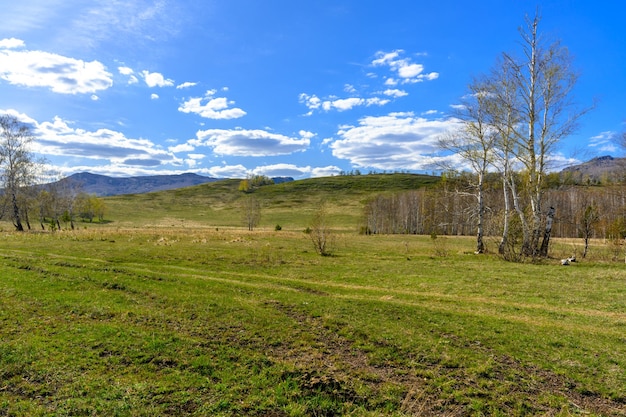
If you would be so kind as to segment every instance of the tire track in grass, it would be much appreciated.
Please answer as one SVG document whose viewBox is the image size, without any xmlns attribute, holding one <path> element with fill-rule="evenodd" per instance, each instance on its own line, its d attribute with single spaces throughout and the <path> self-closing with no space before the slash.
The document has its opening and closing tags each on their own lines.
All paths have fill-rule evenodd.
<svg viewBox="0 0 626 417">
<path fill-rule="evenodd" d="M 177 277 L 209 280 L 227 284 L 285 291 L 316 291 L 318 296 L 328 296 L 340 299 L 392 303 L 448 312 L 459 311 L 459 301 L 466 303 L 512 306 L 526 309 L 586 315 L 594 311 L 596 316 L 621 320 L 625 315 L 618 313 L 573 309 L 564 310 L 536 304 L 513 303 L 481 297 L 463 297 L 459 295 L 391 289 L 332 282 L 318 282 L 290 277 L 280 277 L 264 274 L 247 274 L 228 271 L 214 271 L 207 273 L 197 268 L 174 266 L 163 266 L 157 269 L 141 263 L 118 265 L 129 273 L 162 274 L 167 271 Z M 319 367 L 322 359 L 333 358 L 322 369 L 336 381 L 348 381 L 360 372 L 377 376 L 370 383 L 376 390 L 385 383 L 398 383 L 404 388 L 405 396 L 402 402 L 402 408 L 411 413 L 418 411 L 423 415 L 434 415 L 443 407 L 454 416 L 459 410 L 457 404 L 447 403 L 428 389 L 424 382 L 412 373 L 392 368 L 371 366 L 366 353 L 354 348 L 353 343 L 325 329 L 321 319 L 312 317 L 288 305 L 274 303 L 273 307 L 300 323 L 302 328 L 312 332 L 317 341 L 329 355 L 321 355 L 319 348 L 317 352 L 305 352 L 278 350 L 272 354 L 277 358 L 287 358 L 291 361 Z M 500 369 L 514 369 L 522 375 L 529 375 L 539 389 L 529 390 L 528 395 L 538 395 L 542 392 L 549 392 L 565 397 L 574 408 L 606 415 L 625 416 L 624 404 L 607 399 L 592 393 L 584 394 L 562 388 L 572 384 L 565 378 L 531 365 L 525 365 L 509 357 L 493 355 L 482 347 L 471 346 L 492 355 Z M 497 314 L 498 319 L 519 320 L 536 325 L 532 319 L 526 315 L 504 316 Z M 99 266 L 110 262 L 63 255 L 52 257 L 92 262 Z M 555 320 L 548 320 L 540 325 L 563 327 L 563 323 Z M 473 305 L 465 308 L 478 316 L 486 316 L 486 311 L 475 311 Z M 426 305 L 418 300 L 399 299 L 395 297 L 412 297 L 432 302 Z M 350 294 L 339 294 L 328 291 L 333 290 L 349 290 Z M 435 367 L 434 372 L 447 373 L 445 369 Z M 313 375 L 304 373 L 311 385 Z M 5 253 L 0 256 L 11 257 Z M 433 305 L 433 301 L 442 305 Z"/>
<path fill-rule="evenodd" d="M 259 288 L 274 289 L 299 290 L 294 284 L 303 288 L 318 287 L 313 291 L 328 291 L 329 289 L 348 290 L 349 294 L 333 294 L 333 296 L 349 299 L 372 300 L 380 299 L 403 305 L 425 307 L 419 300 L 430 301 L 428 307 L 433 310 L 463 312 L 470 314 L 508 320 L 535 326 L 563 328 L 564 330 L 579 331 L 583 330 L 594 333 L 600 333 L 610 337 L 623 337 L 626 324 L 626 313 L 566 307 L 554 307 L 547 305 L 517 302 L 485 297 L 467 296 L 455 294 L 394 289 L 372 286 L 348 284 L 329 281 L 318 281 L 289 277 L 283 277 L 265 274 L 245 273 L 230 271 L 211 271 L 207 273 L 198 268 L 169 265 L 162 265 L 158 271 L 144 263 L 127 263 L 117 268 L 125 268 L 128 272 L 159 274 L 171 271 L 182 277 L 200 279 Z M 596 326 L 576 324 L 565 324 L 560 315 L 570 315 L 585 318 L 592 317 L 611 320 L 615 329 L 604 326 Z M 65 255 L 50 254 L 49 257 L 75 260 L 90 261 L 100 264 L 112 264 L 108 261 Z M 495 312 L 487 310 L 486 306 L 503 307 L 519 311 L 519 314 L 506 313 L 499 310 Z M 522 314 L 525 312 L 538 312 L 541 320 L 536 315 Z M 554 314 L 555 318 L 545 317 L 545 313 Z M 0 253 L 4 257 L 12 257 L 5 253 Z M 256 278 L 263 281 L 250 281 Z M 439 303 L 436 307 L 432 301 Z M 22 253 L 26 251 L 11 251 Z M 225 278 L 234 277 L 239 279 Z M 464 303 L 467 307 L 463 308 Z"/>
</svg>

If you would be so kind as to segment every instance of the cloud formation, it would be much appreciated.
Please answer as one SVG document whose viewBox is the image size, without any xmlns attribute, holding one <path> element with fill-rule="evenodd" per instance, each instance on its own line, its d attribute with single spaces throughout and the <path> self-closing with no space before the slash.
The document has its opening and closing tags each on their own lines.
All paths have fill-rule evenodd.
<svg viewBox="0 0 626 417">
<path fill-rule="evenodd" d="M 391 170 L 405 169 L 410 170 L 433 170 L 442 158 L 436 155 L 438 151 L 437 142 L 439 138 L 449 130 L 457 128 L 457 121 L 450 119 L 446 120 L 417 117 L 412 113 L 392 113 L 386 116 L 361 118 L 357 126 L 342 126 L 337 134 L 341 138 L 330 143 L 333 155 L 338 158 L 349 160 L 353 165 L 358 167 Z"/>
<path fill-rule="evenodd" d="M 170 87 L 174 85 L 174 81 L 170 79 L 166 79 L 161 73 L 154 72 L 150 72 L 146 70 L 140 72 L 149 88 L 160 87 Z"/>
<path fill-rule="evenodd" d="M 204 97 L 199 97 L 191 98 L 181 104 L 178 109 L 180 112 L 196 114 L 204 118 L 220 120 L 218 119 L 233 119 L 240 118 L 246 115 L 245 111 L 239 108 L 231 107 L 235 102 L 224 97 L 214 97 L 217 92 L 216 90 L 208 90 Z"/>
<path fill-rule="evenodd" d="M 252 170 L 252 173 L 259 175 L 264 175 L 270 177 L 290 177 L 294 178 L 313 177 L 323 177 L 337 175 L 342 171 L 339 167 L 333 166 L 318 167 L 304 166 L 298 166 L 294 164 L 284 163 L 280 163 L 271 165 L 259 166 Z"/>
<path fill-rule="evenodd" d="M 194 82 L 185 82 L 176 86 L 176 89 L 184 89 L 192 87 L 198 84 Z"/>
<path fill-rule="evenodd" d="M 84 159 L 106 161 L 113 165 L 127 166 L 154 167 L 170 164 L 179 165 L 183 162 L 171 152 L 161 149 L 148 139 L 137 139 L 127 138 L 123 133 L 109 129 L 101 129 L 90 131 L 72 127 L 70 123 L 58 117 L 53 120 L 39 123 L 23 115 L 19 119 L 32 125 L 35 138 L 36 152 L 51 157 L 56 156 L 71 157 L 78 161 Z"/>
<path fill-rule="evenodd" d="M 326 100 L 322 100 L 315 95 L 309 95 L 305 93 L 301 93 L 298 100 L 310 110 L 307 115 L 312 115 L 313 111 L 318 110 L 328 111 L 335 110 L 341 112 L 353 109 L 353 108 L 362 106 L 366 107 L 375 106 L 384 106 L 390 102 L 390 100 L 377 97 L 367 98 L 354 97 L 346 98 L 331 98 Z"/>
<path fill-rule="evenodd" d="M 400 84 L 411 84 L 426 81 L 436 80 L 440 75 L 436 72 L 424 73 L 424 66 L 413 62 L 408 58 L 403 58 L 404 51 L 400 49 L 389 52 L 384 52 L 380 51 L 376 53 L 376 58 L 372 62 L 373 67 L 387 67 L 395 73 L 395 77 L 387 77 L 384 85 L 393 86 Z"/>
<path fill-rule="evenodd" d="M 113 84 L 112 75 L 101 62 L 93 60 L 89 62 L 56 54 L 40 51 L 25 50 L 23 41 L 12 38 L 0 40 L 0 78 L 14 85 L 25 87 L 40 87 L 47 88 L 56 93 L 65 94 L 90 94 L 110 88 Z"/>
<path fill-rule="evenodd" d="M 261 130 L 250 130 L 236 129 L 232 130 L 214 129 L 210 129 L 197 132 L 197 139 L 191 140 L 187 142 L 195 147 L 206 146 L 213 148 L 213 152 L 218 155 L 239 156 L 249 156 L 254 157 L 284 155 L 305 151 L 310 146 L 310 134 L 307 132 L 300 132 L 301 138 L 290 137 Z"/>
<path fill-rule="evenodd" d="M 589 143 L 589 147 L 594 148 L 598 151 L 604 153 L 610 154 L 614 153 L 618 151 L 617 143 L 618 133 L 611 131 L 606 131 L 598 134 L 590 138 Z"/>
</svg>

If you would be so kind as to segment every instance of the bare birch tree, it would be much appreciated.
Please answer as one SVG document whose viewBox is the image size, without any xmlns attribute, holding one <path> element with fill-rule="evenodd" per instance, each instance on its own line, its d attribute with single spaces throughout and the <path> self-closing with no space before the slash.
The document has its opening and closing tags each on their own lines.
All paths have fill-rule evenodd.
<svg viewBox="0 0 626 417">
<path fill-rule="evenodd" d="M 490 126 L 488 115 L 489 91 L 481 82 L 475 81 L 469 87 L 467 98 L 454 115 L 461 120 L 461 126 L 459 130 L 439 140 L 439 147 L 452 152 L 457 155 L 470 166 L 475 177 L 475 181 L 470 180 L 470 185 L 476 200 L 477 236 L 476 253 L 484 253 L 485 249 L 484 238 L 484 227 L 485 199 L 484 195 L 485 177 L 493 160 L 493 149 L 497 138 L 496 131 Z"/>
<path fill-rule="evenodd" d="M 29 126 L 19 121 L 16 117 L 9 115 L 0 115 L 0 180 L 4 193 L 2 197 L 4 206 L 9 208 L 10 217 L 17 231 L 24 231 L 23 221 L 27 221 L 28 205 L 28 191 L 35 181 L 37 165 L 33 154 L 30 149 L 30 145 L 34 139 L 33 135 Z"/>
<path fill-rule="evenodd" d="M 241 205 L 242 215 L 243 221 L 249 231 L 253 231 L 255 227 L 257 227 L 261 219 L 261 204 L 257 198 L 251 195 L 244 197 L 241 201 Z"/>
</svg>

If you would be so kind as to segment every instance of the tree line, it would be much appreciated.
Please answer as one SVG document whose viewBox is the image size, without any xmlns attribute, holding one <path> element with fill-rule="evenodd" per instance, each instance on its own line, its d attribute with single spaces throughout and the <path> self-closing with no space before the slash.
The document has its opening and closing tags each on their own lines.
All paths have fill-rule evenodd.
<svg viewBox="0 0 626 417">
<path fill-rule="evenodd" d="M 509 259 L 520 259 L 524 257 L 521 245 L 524 238 L 523 226 L 517 217 L 508 214 L 502 183 L 496 174 L 490 175 L 483 185 L 483 214 L 480 220 L 473 187 L 475 181 L 468 173 L 452 177 L 444 175 L 441 182 L 435 186 L 409 191 L 374 196 L 365 203 L 362 222 L 360 229 L 363 234 L 411 234 L 464 236 L 475 235 L 479 221 L 482 222 L 483 238 L 489 236 L 500 242 L 505 227 L 504 218 L 509 217 L 506 245 L 501 253 Z M 590 239 L 599 238 L 616 242 L 626 238 L 626 185 L 619 184 L 600 186 L 566 185 L 562 184 L 542 191 L 544 205 L 555 208 L 551 233 L 554 238 L 582 238 L 587 246 Z M 531 213 L 532 207 L 522 206 L 524 213 Z"/>
<path fill-rule="evenodd" d="M 0 115 L 0 219 L 11 220 L 17 231 L 31 230 L 36 227 L 43 229 L 58 230 L 65 226 L 73 229 L 78 218 L 91 222 L 95 219 L 103 221 L 107 206 L 101 198 L 81 192 L 81 185 L 69 180 L 47 182 L 42 180 L 45 171 L 44 162 L 36 159 L 30 147 L 34 139 L 30 126 L 9 115 Z"/>
</svg>

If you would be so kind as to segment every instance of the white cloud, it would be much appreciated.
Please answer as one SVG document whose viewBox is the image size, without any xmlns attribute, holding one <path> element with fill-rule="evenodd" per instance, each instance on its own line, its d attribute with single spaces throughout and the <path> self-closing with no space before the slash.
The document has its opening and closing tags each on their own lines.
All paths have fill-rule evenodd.
<svg viewBox="0 0 626 417">
<path fill-rule="evenodd" d="M 155 93 L 152 93 L 150 97 L 152 101 L 153 100 L 157 100 L 159 99 L 159 95 Z"/>
<path fill-rule="evenodd" d="M 193 82 L 185 82 L 176 86 L 176 89 L 184 89 L 192 87 L 197 85 L 197 83 Z"/>
<path fill-rule="evenodd" d="M 416 117 L 411 113 L 392 113 L 386 116 L 378 117 L 365 117 L 359 120 L 359 126 L 347 126 L 341 127 L 337 134 L 341 138 L 329 144 L 334 156 L 343 159 L 348 159 L 354 166 L 388 170 L 402 169 L 419 170 L 433 169 L 433 165 L 440 159 L 434 155 L 438 152 L 437 141 L 444 133 L 456 127 L 457 123 L 453 120 L 435 120 Z"/>
<path fill-rule="evenodd" d="M 424 69 L 423 65 L 419 64 L 406 64 L 400 66 L 397 70 L 400 77 L 404 79 L 409 78 L 414 78 L 418 76 L 422 73 Z"/>
<path fill-rule="evenodd" d="M 376 58 L 372 62 L 372 66 L 384 66 L 389 67 L 392 71 L 396 73 L 397 77 L 388 77 L 384 83 L 389 86 L 394 86 L 400 83 L 404 84 L 435 80 L 440 76 L 437 72 L 424 73 L 424 66 L 421 64 L 414 63 L 408 58 L 402 58 L 404 50 L 396 50 L 391 52 L 383 52 L 381 51 L 376 54 Z"/>
<path fill-rule="evenodd" d="M 14 45 L 18 43 L 14 40 L 3 41 L 4 48 L 0 48 L 0 78 L 12 84 L 27 87 L 39 87 L 48 88 L 55 93 L 68 94 L 94 93 L 101 90 L 105 90 L 113 86 L 112 74 L 108 72 L 103 64 L 97 61 L 86 62 L 81 60 L 41 51 L 19 50 L 7 49 L 6 45 Z"/>
<path fill-rule="evenodd" d="M 196 149 L 195 148 L 195 147 L 188 143 L 182 143 L 184 144 L 180 144 L 168 147 L 169 151 L 174 153 L 185 152 L 190 152 Z"/>
<path fill-rule="evenodd" d="M 94 94 L 94 95 L 91 96 L 91 100 L 94 101 L 99 101 L 100 97 L 99 99 L 99 96 L 98 96 Z"/>
<path fill-rule="evenodd" d="M 261 130 L 244 130 L 240 129 L 232 130 L 211 129 L 197 132 L 197 139 L 188 141 L 193 147 L 206 146 L 213 148 L 214 153 L 220 155 L 243 156 L 266 156 L 285 155 L 306 150 L 310 144 L 310 138 L 305 136 L 298 138 L 290 137 Z"/>
<path fill-rule="evenodd" d="M 311 132 L 303 130 L 301 130 L 297 133 L 303 138 L 311 139 L 316 136 L 316 133 Z"/>
<path fill-rule="evenodd" d="M 229 101 L 224 97 L 213 97 L 217 90 L 209 90 L 204 97 L 191 98 L 184 102 L 179 106 L 178 111 L 185 113 L 194 113 L 204 118 L 213 119 L 233 119 L 242 117 L 246 115 L 245 111 L 239 108 L 229 107 L 234 104 L 234 101 Z M 206 101 L 205 105 L 202 101 Z"/>
<path fill-rule="evenodd" d="M 599 152 L 605 153 L 612 154 L 618 151 L 617 143 L 617 139 L 618 133 L 611 131 L 606 131 L 600 133 L 597 135 L 590 138 L 589 143 L 589 147 L 594 148 Z"/>
<path fill-rule="evenodd" d="M 395 51 L 386 53 L 382 52 L 379 52 L 376 54 L 377 58 L 371 63 L 376 66 L 383 65 L 390 65 L 398 60 L 399 55 L 405 51 L 401 50 L 397 50 Z"/>
<path fill-rule="evenodd" d="M 397 89 L 388 89 L 384 91 L 383 92 L 384 95 L 396 98 L 407 96 L 408 94 L 406 91 Z"/>
<path fill-rule="evenodd" d="M 168 164 L 179 165 L 182 161 L 171 153 L 160 148 L 148 139 L 137 139 L 127 138 L 123 133 L 109 129 L 101 129 L 90 131 L 74 127 L 68 122 L 56 116 L 53 121 L 39 123 L 35 121 L 29 122 L 34 126 L 33 131 L 36 139 L 34 151 L 49 157 L 60 156 L 73 159 L 78 166 L 82 160 L 105 160 L 114 165 L 149 168 L 159 167 Z"/>
<path fill-rule="evenodd" d="M 336 166 L 328 166 L 324 167 L 320 167 L 314 168 L 311 171 L 311 176 L 314 177 L 325 177 L 332 176 L 340 174 L 343 170 L 340 168 Z"/>
<path fill-rule="evenodd" d="M 123 75 L 130 75 L 134 74 L 134 70 L 131 68 L 123 66 L 119 66 L 121 67 L 118 67 L 118 72 Z"/>
<path fill-rule="evenodd" d="M 0 49 L 14 49 L 24 47 L 25 45 L 24 41 L 19 39 L 13 38 L 10 38 L 6 39 L 1 39 L 0 42 Z"/>
<path fill-rule="evenodd" d="M 310 175 L 311 171 L 312 171 L 310 166 L 303 167 L 299 167 L 293 164 L 281 163 L 277 164 L 256 167 L 253 171 L 254 174 L 260 175 L 264 175 L 270 177 L 292 177 L 296 178 Z"/>
<path fill-rule="evenodd" d="M 170 87 L 174 85 L 174 81 L 170 79 L 166 79 L 161 73 L 154 72 L 152 73 L 144 69 L 141 73 L 146 83 L 150 88 L 157 87 Z"/>
<path fill-rule="evenodd" d="M 212 177 L 223 178 L 245 178 L 249 174 L 249 170 L 244 166 L 239 164 L 240 165 L 228 165 L 216 166 L 206 169 L 206 173 Z"/>
<path fill-rule="evenodd" d="M 349 84 L 345 84 L 344 89 L 344 91 L 348 93 L 353 94 L 357 92 L 356 88 L 353 85 Z"/>
<path fill-rule="evenodd" d="M 322 100 L 315 95 L 309 95 L 305 93 L 301 93 L 298 100 L 310 110 L 306 115 L 308 116 L 312 115 L 315 110 L 320 110 L 327 111 L 336 110 L 340 112 L 350 110 L 356 107 L 364 106 L 366 107 L 375 106 L 383 106 L 389 103 L 390 100 L 377 97 L 367 98 L 354 97 L 346 98 L 330 98 L 326 100 Z"/>
</svg>

